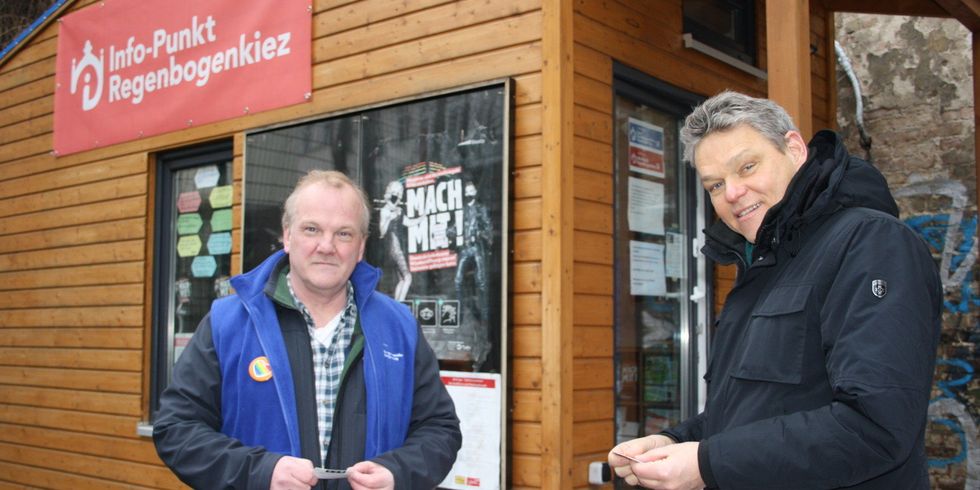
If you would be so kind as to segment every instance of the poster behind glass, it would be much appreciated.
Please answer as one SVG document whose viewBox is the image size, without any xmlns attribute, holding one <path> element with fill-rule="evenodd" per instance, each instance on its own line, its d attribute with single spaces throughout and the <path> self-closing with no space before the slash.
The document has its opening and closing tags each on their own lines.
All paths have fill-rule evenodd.
<svg viewBox="0 0 980 490">
<path fill-rule="evenodd" d="M 364 260 L 384 270 L 379 289 L 407 306 L 414 314 L 445 369 L 487 372 L 501 372 L 501 343 L 505 179 L 507 165 L 507 84 L 498 84 L 247 135 L 246 146 L 243 242 L 243 270 L 250 270 L 281 245 L 280 207 L 298 178 L 311 169 L 334 169 L 344 172 L 364 187 L 372 201 L 372 223 Z"/>
<path fill-rule="evenodd" d="M 170 201 L 174 205 L 170 236 L 172 237 L 169 279 L 171 286 L 171 315 L 170 364 L 175 363 L 197 328 L 200 321 L 209 310 L 213 300 L 231 293 L 228 281 L 231 267 L 232 223 L 232 203 L 231 162 L 223 162 L 174 171 Z"/>
</svg>

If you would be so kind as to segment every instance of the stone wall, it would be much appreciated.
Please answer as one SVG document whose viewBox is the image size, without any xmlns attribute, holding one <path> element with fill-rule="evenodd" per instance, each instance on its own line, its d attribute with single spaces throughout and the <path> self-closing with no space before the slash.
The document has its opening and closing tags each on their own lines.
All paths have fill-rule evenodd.
<svg viewBox="0 0 980 490">
<path fill-rule="evenodd" d="M 945 289 L 944 323 L 931 402 L 927 441 L 932 489 L 980 489 L 980 442 L 977 438 L 977 426 L 980 421 L 980 368 L 977 346 L 980 339 L 980 266 L 977 262 L 977 204 L 971 33 L 957 21 L 949 19 L 848 14 L 837 13 L 837 37 L 852 66 L 862 92 L 864 128 L 871 140 L 870 158 L 884 174 L 900 206 L 903 219 L 923 236 L 934 252 Z M 838 123 L 851 152 L 864 155 L 856 123 L 855 92 L 847 75 L 838 63 Z"/>
</svg>

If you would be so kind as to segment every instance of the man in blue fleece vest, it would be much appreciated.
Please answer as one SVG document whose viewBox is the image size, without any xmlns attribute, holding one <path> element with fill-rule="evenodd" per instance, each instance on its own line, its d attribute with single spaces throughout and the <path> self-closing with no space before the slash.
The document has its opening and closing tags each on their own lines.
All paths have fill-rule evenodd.
<svg viewBox="0 0 980 490">
<path fill-rule="evenodd" d="M 433 488 L 450 470 L 462 440 L 453 403 L 439 377 L 437 360 L 407 308 L 375 290 L 381 272 L 362 261 L 369 228 L 370 210 L 365 192 L 340 172 L 314 170 L 301 179 L 286 201 L 282 221 L 284 250 L 273 254 L 252 271 L 231 280 L 237 294 L 216 301 L 175 366 L 171 383 L 161 398 L 160 413 L 154 424 L 154 440 L 160 457 L 182 481 L 196 488 L 305 488 L 356 489 Z M 314 467 L 344 470 L 340 478 L 320 480 Z"/>
</svg>

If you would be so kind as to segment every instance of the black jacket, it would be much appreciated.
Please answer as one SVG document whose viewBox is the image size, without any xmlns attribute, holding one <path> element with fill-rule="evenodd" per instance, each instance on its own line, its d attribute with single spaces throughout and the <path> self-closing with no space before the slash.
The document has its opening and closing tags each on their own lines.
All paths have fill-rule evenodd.
<svg viewBox="0 0 980 490">
<path fill-rule="evenodd" d="M 870 164 L 848 154 L 835 133 L 822 130 L 810 143 L 810 157 L 793 178 L 782 201 L 767 212 L 750 257 L 745 257 L 746 241 L 719 221 L 708 230 L 704 254 L 721 263 L 738 263 L 738 277 L 719 318 L 707 369 L 708 396 L 704 412 L 665 433 L 680 441 L 699 441 L 699 465 L 706 484 L 724 489 L 925 489 L 929 487 L 924 442 L 927 408 L 941 323 L 942 290 L 936 266 L 922 238 L 897 218 L 898 209 L 881 174 Z"/>
</svg>

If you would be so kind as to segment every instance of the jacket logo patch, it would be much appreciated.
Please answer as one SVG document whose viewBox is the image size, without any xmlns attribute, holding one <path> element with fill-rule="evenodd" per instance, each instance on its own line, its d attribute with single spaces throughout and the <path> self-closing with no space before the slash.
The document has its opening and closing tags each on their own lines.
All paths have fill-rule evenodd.
<svg viewBox="0 0 980 490">
<path fill-rule="evenodd" d="M 383 350 L 383 353 L 384 357 L 390 360 L 395 361 L 401 361 L 402 357 L 403 357 L 403 353 L 393 353 L 387 350 Z"/>
<path fill-rule="evenodd" d="M 258 382 L 264 382 L 269 380 L 273 376 L 270 363 L 267 357 L 261 356 L 252 360 L 248 369 L 249 374 L 252 379 Z"/>
<path fill-rule="evenodd" d="M 885 280 L 877 279 L 872 281 L 871 286 L 872 293 L 878 298 L 883 298 L 887 293 L 887 283 Z"/>
</svg>

